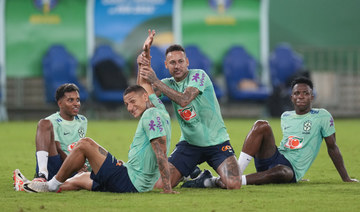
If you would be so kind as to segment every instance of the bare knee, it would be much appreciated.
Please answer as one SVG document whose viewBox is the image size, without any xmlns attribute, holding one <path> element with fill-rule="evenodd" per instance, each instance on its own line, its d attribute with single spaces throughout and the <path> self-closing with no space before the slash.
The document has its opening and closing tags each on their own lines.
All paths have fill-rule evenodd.
<svg viewBox="0 0 360 212">
<path fill-rule="evenodd" d="M 76 146 L 75 146 L 73 151 L 78 150 L 76 151 L 83 150 L 88 148 L 92 148 L 95 145 L 97 144 L 90 138 L 86 137 L 81 139 L 77 142 Z"/>
<path fill-rule="evenodd" d="M 253 131 L 257 131 L 255 132 L 263 134 L 269 131 L 270 130 L 271 132 L 271 128 L 269 122 L 265 120 L 257 120 L 254 124 L 252 130 Z"/>
<path fill-rule="evenodd" d="M 273 172 L 275 183 L 287 183 L 291 181 L 294 175 L 294 173 L 290 167 L 283 165 L 278 165 L 273 168 Z"/>
</svg>

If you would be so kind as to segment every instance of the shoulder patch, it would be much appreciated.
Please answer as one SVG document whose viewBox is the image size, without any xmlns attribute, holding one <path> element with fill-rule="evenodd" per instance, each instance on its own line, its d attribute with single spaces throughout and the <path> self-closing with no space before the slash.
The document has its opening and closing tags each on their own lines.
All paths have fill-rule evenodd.
<svg viewBox="0 0 360 212">
<path fill-rule="evenodd" d="M 282 117 L 286 117 L 290 115 L 290 113 L 288 112 L 284 112 L 286 113 L 283 113 Z"/>
<path fill-rule="evenodd" d="M 319 114 L 319 110 L 317 110 L 311 109 L 310 112 L 312 114 Z"/>
</svg>

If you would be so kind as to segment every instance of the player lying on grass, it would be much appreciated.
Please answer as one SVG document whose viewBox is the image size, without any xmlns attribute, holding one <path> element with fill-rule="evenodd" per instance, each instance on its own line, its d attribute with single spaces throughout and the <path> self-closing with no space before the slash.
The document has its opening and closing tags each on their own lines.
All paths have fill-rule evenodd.
<svg viewBox="0 0 360 212">
<path fill-rule="evenodd" d="M 30 192 L 45 192 L 49 191 L 56 192 L 60 188 L 64 190 L 85 189 L 95 191 L 124 192 L 145 192 L 153 189 L 155 183 L 159 177 L 164 181 L 163 193 L 176 193 L 171 189 L 170 178 L 169 165 L 167 161 L 167 154 L 169 150 L 171 134 L 170 117 L 161 101 L 153 93 L 150 85 L 147 87 L 148 93 L 142 86 L 136 85 L 126 89 L 124 93 L 124 102 L 129 112 L 136 118 L 140 118 L 136 132 L 128 154 L 129 159 L 127 163 L 118 160 L 93 140 L 89 138 L 84 138 L 80 140 L 67 158 L 54 178 L 47 182 L 31 181 L 24 184 L 24 190 Z M 64 183 L 67 178 L 75 171 L 81 167 L 87 158 L 92 168 L 92 173 L 86 173 L 69 181 Z"/>
<path fill-rule="evenodd" d="M 324 139 L 327 146 L 328 153 L 334 164 L 339 174 L 344 182 L 358 182 L 358 179 L 351 179 L 347 173 L 341 153 L 336 143 L 334 119 L 327 110 L 312 108 L 312 102 L 314 98 L 313 91 L 313 84 L 311 80 L 306 78 L 296 78 L 291 85 L 292 91 L 291 98 L 295 111 L 285 111 L 281 117 L 281 126 L 283 134 L 283 138 L 280 144 L 279 149 L 275 144 L 275 139 L 271 128 L 268 122 L 262 120 L 256 121 L 246 138 L 238 161 L 242 173 L 248 165 L 250 161 L 254 158 L 257 172 L 252 174 L 242 176 L 242 184 L 258 184 L 281 183 L 294 183 L 301 180 L 317 156 L 323 139 Z"/>
<path fill-rule="evenodd" d="M 77 141 L 85 136 L 87 129 L 87 120 L 85 116 L 78 114 L 81 106 L 78 86 L 69 82 L 58 87 L 55 94 L 55 98 L 60 111 L 38 121 L 36 136 L 36 169 L 35 180 L 44 181 L 52 179 L 54 175 L 58 172 L 63 162 L 74 146 Z M 23 182 L 28 180 L 24 178 L 20 171 L 16 169 L 13 176 L 14 182 L 14 188 L 16 191 L 23 190 L 22 187 Z M 88 166 L 83 164 L 82 171 L 87 171 Z"/>
</svg>

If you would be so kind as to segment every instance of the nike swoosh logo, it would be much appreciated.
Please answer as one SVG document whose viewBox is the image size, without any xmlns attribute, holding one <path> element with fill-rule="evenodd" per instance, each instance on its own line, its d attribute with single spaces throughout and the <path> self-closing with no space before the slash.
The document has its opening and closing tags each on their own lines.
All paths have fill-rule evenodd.
<svg viewBox="0 0 360 212">
<path fill-rule="evenodd" d="M 34 193 L 38 193 L 38 192 L 34 190 L 29 187 L 28 188 L 28 184 L 24 184 L 23 186 L 25 191 L 29 192 L 32 193 L 30 192 Z"/>
<path fill-rule="evenodd" d="M 64 135 L 67 135 L 71 133 L 69 132 L 66 133 L 65 131 Z"/>
</svg>

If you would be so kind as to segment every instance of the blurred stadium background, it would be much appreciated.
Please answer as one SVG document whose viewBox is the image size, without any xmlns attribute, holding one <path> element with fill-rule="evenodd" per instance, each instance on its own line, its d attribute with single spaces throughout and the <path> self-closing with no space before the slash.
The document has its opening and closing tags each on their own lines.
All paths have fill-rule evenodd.
<svg viewBox="0 0 360 212">
<path fill-rule="evenodd" d="M 149 28 L 157 31 L 152 52 L 154 58 L 152 63 L 163 77 L 167 77 L 161 59 L 167 46 L 173 43 L 180 43 L 185 47 L 190 61 L 190 67 L 201 67 L 211 75 L 225 117 L 278 117 L 280 113 L 290 107 L 288 99 L 289 92 L 288 83 L 293 77 L 301 75 L 310 76 L 314 82 L 316 95 L 315 107 L 325 107 L 336 117 L 352 118 L 360 116 L 360 29 L 358 25 L 360 18 L 360 0 L 315 0 L 309 1 L 287 0 L 106 0 L 24 0 L 18 1 L 0 0 L 0 120 L 37 120 L 54 112 L 57 108 L 53 99 L 54 89 L 60 84 L 66 82 L 74 82 L 80 85 L 83 109 L 81 113 L 92 119 L 109 119 L 128 118 L 127 113 L 122 105 L 121 93 L 125 85 L 135 83 L 136 66 L 135 61 Z M 170 113 L 173 108 L 168 104 Z"/>
</svg>

